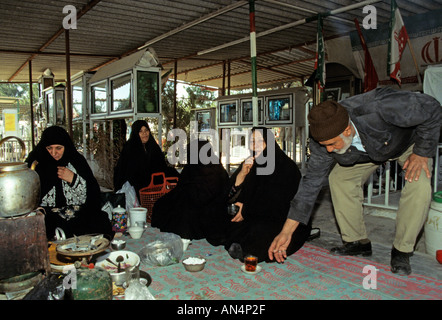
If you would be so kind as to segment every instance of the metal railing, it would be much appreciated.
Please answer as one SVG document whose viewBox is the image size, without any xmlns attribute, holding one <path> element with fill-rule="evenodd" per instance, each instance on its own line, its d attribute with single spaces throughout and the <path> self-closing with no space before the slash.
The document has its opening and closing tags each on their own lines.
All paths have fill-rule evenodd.
<svg viewBox="0 0 442 320">
<path fill-rule="evenodd" d="M 12 139 L 4 141 L 0 144 L 0 162 L 19 162 L 24 161 L 27 156 L 32 148 L 32 144 L 31 140 L 22 140 L 24 144 L 25 148 L 25 152 L 23 153 L 23 147 L 18 140 Z M 23 154 L 25 155 L 23 159 Z"/>
<path fill-rule="evenodd" d="M 370 176 L 367 184 L 366 195 L 364 201 L 364 205 L 367 206 L 380 208 L 398 210 L 397 196 L 392 202 L 391 196 L 395 193 L 400 193 L 404 185 L 405 181 L 404 176 L 405 172 L 401 168 L 395 160 L 393 161 L 389 161 L 384 164 L 379 166 L 378 170 Z M 439 184 L 442 180 L 440 176 L 442 172 L 440 157 L 440 152 L 442 148 L 442 143 L 438 144 L 436 155 L 434 159 L 433 174 L 433 192 L 438 191 Z"/>
</svg>

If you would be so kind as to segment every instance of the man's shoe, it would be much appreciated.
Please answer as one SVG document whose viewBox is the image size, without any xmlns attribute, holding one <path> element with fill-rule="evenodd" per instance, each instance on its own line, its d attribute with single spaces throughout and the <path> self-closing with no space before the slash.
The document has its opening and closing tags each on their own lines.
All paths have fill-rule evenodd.
<svg viewBox="0 0 442 320">
<path fill-rule="evenodd" d="M 356 256 L 354 255 L 370 256 L 372 255 L 372 251 L 371 242 L 369 241 L 365 243 L 363 243 L 360 241 L 355 241 L 353 242 L 344 242 L 344 245 L 340 247 L 335 247 L 330 250 L 330 253 L 336 255 L 345 255 Z"/>
<path fill-rule="evenodd" d="M 405 253 L 400 251 L 393 247 L 392 251 L 391 252 L 391 269 L 392 273 L 403 275 L 408 275 L 412 273 L 411 267 L 409 261 L 409 256 L 413 254 L 411 253 Z"/>
</svg>

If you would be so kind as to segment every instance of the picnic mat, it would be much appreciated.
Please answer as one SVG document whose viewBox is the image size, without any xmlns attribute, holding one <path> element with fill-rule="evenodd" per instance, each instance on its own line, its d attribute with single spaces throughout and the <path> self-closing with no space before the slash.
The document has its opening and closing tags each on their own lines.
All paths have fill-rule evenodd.
<svg viewBox="0 0 442 320">
<path fill-rule="evenodd" d="M 413 273 L 408 277 L 392 274 L 389 266 L 361 258 L 348 256 L 333 256 L 325 249 L 307 243 L 296 253 L 292 255 L 282 264 L 260 262 L 261 272 L 252 275 L 244 273 L 241 269 L 242 263 L 230 257 L 225 249 L 221 246 L 214 247 L 205 240 L 192 240 L 182 259 L 192 256 L 201 256 L 208 260 L 203 271 L 194 273 L 186 271 L 181 263 L 160 267 L 155 267 L 142 263 L 140 269 L 149 273 L 153 280 L 149 289 L 157 300 L 316 300 L 442 300 L 442 281 Z M 141 238 L 137 240 L 124 236 L 127 241 L 126 249 L 137 253 L 160 234 L 159 229 L 148 227 Z"/>
</svg>

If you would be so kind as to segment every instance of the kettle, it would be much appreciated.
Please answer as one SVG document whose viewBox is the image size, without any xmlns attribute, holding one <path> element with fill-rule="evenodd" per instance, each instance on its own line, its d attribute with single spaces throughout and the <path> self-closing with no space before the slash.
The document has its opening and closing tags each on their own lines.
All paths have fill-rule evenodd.
<svg viewBox="0 0 442 320">
<path fill-rule="evenodd" d="M 0 217 L 5 218 L 22 215 L 37 209 L 40 196 L 40 182 L 39 175 L 33 170 L 34 166 L 29 169 L 27 163 L 23 162 L 0 162 Z M 21 155 L 21 160 L 24 161 L 25 153 L 25 143 L 20 139 L 13 136 L 9 136 L 0 140 L 0 147 L 6 140 L 15 139 L 19 142 L 22 150 Z"/>
</svg>

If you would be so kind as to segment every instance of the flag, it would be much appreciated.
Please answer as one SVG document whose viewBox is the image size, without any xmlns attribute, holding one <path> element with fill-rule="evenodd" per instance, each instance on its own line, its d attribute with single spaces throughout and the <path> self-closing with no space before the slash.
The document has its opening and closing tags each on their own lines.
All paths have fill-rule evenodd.
<svg viewBox="0 0 442 320">
<path fill-rule="evenodd" d="M 396 79 L 400 86 L 401 83 L 400 64 L 401 57 L 406 45 L 409 38 L 402 18 L 399 9 L 396 4 L 395 0 L 391 0 L 391 8 L 390 31 L 390 35 L 388 49 L 388 58 L 387 73 L 391 78 Z"/>
<path fill-rule="evenodd" d="M 320 89 L 324 88 L 325 84 L 326 77 L 325 62 L 324 41 L 323 34 L 323 23 L 322 16 L 320 15 L 318 16 L 317 33 L 317 44 L 315 62 L 315 81 L 317 81 Z"/>
<path fill-rule="evenodd" d="M 376 88 L 378 83 L 378 76 L 375 68 L 369 51 L 364 38 L 361 31 L 358 20 L 355 18 L 354 20 L 358 33 L 365 56 L 364 73 L 364 92 L 367 92 Z"/>
</svg>

